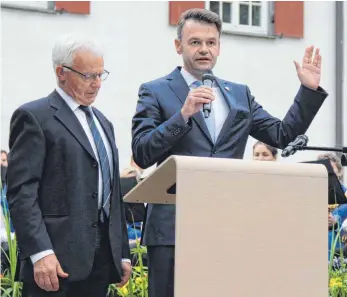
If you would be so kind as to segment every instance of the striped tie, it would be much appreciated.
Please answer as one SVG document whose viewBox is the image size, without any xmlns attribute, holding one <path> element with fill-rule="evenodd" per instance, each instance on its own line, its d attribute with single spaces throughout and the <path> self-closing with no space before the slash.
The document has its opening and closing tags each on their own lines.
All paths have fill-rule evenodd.
<svg viewBox="0 0 347 297">
<path fill-rule="evenodd" d="M 110 168 L 109 161 L 106 149 L 100 133 L 94 121 L 91 109 L 87 106 L 80 106 L 80 109 L 85 112 L 88 124 L 92 133 L 97 150 L 98 155 L 99 159 L 99 163 L 101 168 L 103 185 L 102 202 L 102 209 L 100 217 L 101 222 L 104 222 L 104 214 L 109 218 L 110 205 L 111 185 L 111 181 Z"/>
<path fill-rule="evenodd" d="M 205 118 L 205 122 L 208 128 L 211 138 L 213 142 L 214 144 L 216 140 L 215 137 L 216 137 L 215 132 L 215 115 L 212 111 L 213 106 L 211 102 L 211 112 L 209 117 L 207 118 Z M 194 89 L 200 87 L 202 84 L 202 82 L 200 81 L 195 81 L 189 86 Z"/>
</svg>

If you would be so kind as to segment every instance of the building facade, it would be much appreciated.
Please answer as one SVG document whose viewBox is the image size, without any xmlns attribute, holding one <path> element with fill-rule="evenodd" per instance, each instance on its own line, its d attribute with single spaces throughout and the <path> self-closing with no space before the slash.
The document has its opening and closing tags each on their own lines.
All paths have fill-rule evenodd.
<svg viewBox="0 0 347 297">
<path fill-rule="evenodd" d="M 290 106 L 300 86 L 293 60 L 301 62 L 305 48 L 312 45 L 320 48 L 323 59 L 321 85 L 330 94 L 307 132 L 311 145 L 333 146 L 338 142 L 347 146 L 347 120 L 343 121 L 343 114 L 347 114 L 347 83 L 339 73 L 347 72 L 347 58 L 338 58 L 340 49 L 347 57 L 347 47 L 343 47 L 343 40 L 347 41 L 347 5 L 333 2 L 234 2 L 203 1 L 169 2 L 165 1 L 151 2 L 120 1 L 108 2 L 104 1 L 60 2 L 31 1 L 25 2 L 3 1 L 1 5 L 2 54 L 1 115 L 1 147 L 8 149 L 9 123 L 13 111 L 23 103 L 48 95 L 55 87 L 56 82 L 51 59 L 51 52 L 54 42 L 60 35 L 72 32 L 78 32 L 98 38 L 103 44 L 105 51 L 105 69 L 110 70 L 110 75 L 103 85 L 95 104 L 114 124 L 120 156 L 120 168 L 128 166 L 131 153 L 131 120 L 135 110 L 139 86 L 143 83 L 165 75 L 181 64 L 181 58 L 177 54 L 174 47 L 177 20 L 180 13 L 190 7 L 206 7 L 220 14 L 223 20 L 223 33 L 221 37 L 221 53 L 214 72 L 216 76 L 235 82 L 247 84 L 258 102 L 273 115 L 282 119 Z M 299 152 L 293 156 L 282 161 L 288 162 L 315 159 L 317 152 Z M 250 138 L 245 154 L 245 159 L 251 159 L 251 150 L 254 140 Z M 339 36 L 337 28 L 341 31 Z"/>
</svg>

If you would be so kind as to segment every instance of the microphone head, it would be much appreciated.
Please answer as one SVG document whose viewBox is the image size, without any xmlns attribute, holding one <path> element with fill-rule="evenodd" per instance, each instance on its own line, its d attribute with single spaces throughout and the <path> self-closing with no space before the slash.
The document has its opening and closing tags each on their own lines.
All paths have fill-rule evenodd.
<svg viewBox="0 0 347 297">
<path fill-rule="evenodd" d="M 206 81 L 204 80 L 209 80 L 213 82 L 215 79 L 212 73 L 207 73 L 203 74 L 202 78 L 202 82 Z"/>
<path fill-rule="evenodd" d="M 300 135 L 296 138 L 296 142 L 298 142 L 303 145 L 307 145 L 307 144 L 309 140 L 307 136 L 305 135 Z"/>
<path fill-rule="evenodd" d="M 299 135 L 298 138 L 302 138 L 303 140 L 308 141 L 308 136 L 304 134 L 303 135 Z"/>
<path fill-rule="evenodd" d="M 281 156 L 283 157 L 287 157 L 294 154 L 298 149 L 300 147 L 304 147 L 307 145 L 308 141 L 309 140 L 307 136 L 303 134 L 296 137 L 294 141 L 289 143 L 287 147 L 283 150 Z"/>
<path fill-rule="evenodd" d="M 288 148 L 287 148 L 283 150 L 281 154 L 281 157 L 286 157 L 290 156 L 290 150 L 289 152 Z"/>
</svg>

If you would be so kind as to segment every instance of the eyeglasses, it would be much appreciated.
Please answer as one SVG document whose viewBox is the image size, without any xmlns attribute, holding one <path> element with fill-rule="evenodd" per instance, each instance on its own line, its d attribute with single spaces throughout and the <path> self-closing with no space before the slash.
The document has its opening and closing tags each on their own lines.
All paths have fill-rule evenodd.
<svg viewBox="0 0 347 297">
<path fill-rule="evenodd" d="M 63 68 L 69 69 L 69 70 L 78 74 L 87 82 L 91 82 L 95 81 L 98 76 L 101 80 L 102 81 L 106 80 L 109 74 L 110 73 L 106 70 L 103 71 L 105 72 L 99 73 L 87 73 L 85 74 L 78 71 L 70 67 L 66 66 L 63 65 Z"/>
</svg>

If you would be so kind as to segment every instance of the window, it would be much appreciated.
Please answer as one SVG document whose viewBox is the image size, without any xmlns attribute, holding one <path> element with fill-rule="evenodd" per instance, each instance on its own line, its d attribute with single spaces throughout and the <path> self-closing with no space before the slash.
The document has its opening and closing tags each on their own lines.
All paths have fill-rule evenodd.
<svg viewBox="0 0 347 297">
<path fill-rule="evenodd" d="M 7 5 L 11 6 L 15 8 L 15 7 L 23 9 L 34 9 L 45 10 L 51 8 L 51 1 L 1 1 L 3 6 L 4 5 L 7 6 Z"/>
<path fill-rule="evenodd" d="M 261 1 L 206 1 L 206 8 L 216 13 L 221 17 L 223 24 L 223 32 L 228 32 L 244 34 L 269 35 L 269 23 L 270 19 L 269 14 L 269 2 Z"/>
<path fill-rule="evenodd" d="M 90 1 L 5 1 L 1 0 L 1 8 L 15 9 L 19 10 L 40 12 L 49 13 L 62 13 L 64 12 L 68 13 L 83 14 L 85 15 L 90 14 Z"/>
</svg>

